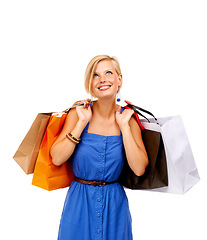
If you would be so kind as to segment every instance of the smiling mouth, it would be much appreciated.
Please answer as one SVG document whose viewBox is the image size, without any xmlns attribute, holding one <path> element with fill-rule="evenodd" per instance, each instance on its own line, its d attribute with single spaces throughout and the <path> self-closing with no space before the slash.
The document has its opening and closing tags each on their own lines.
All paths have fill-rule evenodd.
<svg viewBox="0 0 207 240">
<path fill-rule="evenodd" d="M 102 86 L 98 88 L 98 89 L 102 91 L 107 90 L 112 86 L 109 85 L 105 85 L 107 86 Z"/>
</svg>

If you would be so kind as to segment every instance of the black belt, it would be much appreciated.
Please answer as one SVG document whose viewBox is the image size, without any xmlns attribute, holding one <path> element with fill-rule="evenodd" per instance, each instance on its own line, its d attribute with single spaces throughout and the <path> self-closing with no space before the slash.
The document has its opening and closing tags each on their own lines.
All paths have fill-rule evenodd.
<svg viewBox="0 0 207 240">
<path fill-rule="evenodd" d="M 91 185 L 96 186 L 104 186 L 110 184 L 116 183 L 117 181 L 108 182 L 102 181 L 96 181 L 86 180 L 79 178 L 75 176 L 74 179 L 74 181 L 82 183 Z"/>
</svg>

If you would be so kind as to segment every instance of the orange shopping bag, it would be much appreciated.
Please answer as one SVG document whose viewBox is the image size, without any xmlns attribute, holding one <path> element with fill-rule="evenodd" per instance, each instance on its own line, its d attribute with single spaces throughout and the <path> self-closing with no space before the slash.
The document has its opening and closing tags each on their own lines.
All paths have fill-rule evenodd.
<svg viewBox="0 0 207 240">
<path fill-rule="evenodd" d="M 61 188 L 68 187 L 74 179 L 74 175 L 72 169 L 72 165 L 70 161 L 66 162 L 60 166 L 56 166 L 52 163 L 52 159 L 50 155 L 50 149 L 53 144 L 60 133 L 64 124 L 67 115 L 64 111 L 63 113 L 57 113 L 52 115 L 49 122 L 44 136 L 42 141 L 37 159 L 35 167 L 34 172 L 32 183 L 34 185 L 49 191 Z"/>
</svg>

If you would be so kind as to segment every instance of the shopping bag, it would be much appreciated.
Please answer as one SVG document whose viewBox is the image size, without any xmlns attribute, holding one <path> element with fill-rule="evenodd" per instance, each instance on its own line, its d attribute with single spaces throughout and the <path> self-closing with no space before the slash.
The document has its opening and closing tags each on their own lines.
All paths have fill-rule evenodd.
<svg viewBox="0 0 207 240">
<path fill-rule="evenodd" d="M 63 112 L 61 113 L 53 113 L 48 124 L 47 128 L 40 147 L 39 152 L 36 163 L 33 177 L 32 184 L 39 187 L 49 191 L 61 188 L 68 187 L 74 179 L 74 173 L 73 175 L 72 165 L 70 161 L 65 162 L 60 166 L 56 166 L 52 163 L 52 159 L 50 155 L 50 149 L 53 144 L 60 133 L 64 124 L 68 112 Z"/>
<path fill-rule="evenodd" d="M 51 115 L 51 113 L 39 113 L 33 123 L 25 137 L 16 152 L 13 157 L 14 159 L 24 171 L 25 173 L 30 174 L 34 172 L 34 169 L 41 142 L 44 135 L 45 131 L 46 128 Z"/>
<path fill-rule="evenodd" d="M 167 167 L 165 151 L 163 143 L 162 136 L 159 132 L 145 129 L 140 121 L 136 111 L 134 115 L 141 129 L 142 137 L 148 156 L 149 162 L 144 174 L 140 176 L 135 175 L 131 169 L 128 164 L 127 159 L 125 159 L 124 166 L 120 175 L 119 180 L 120 184 L 127 188 L 134 189 L 151 189 L 163 187 L 168 185 L 168 180 Z"/>
<path fill-rule="evenodd" d="M 173 117 L 158 118 L 156 123 L 156 121 L 152 118 L 149 119 L 150 123 L 145 119 L 141 120 L 142 124 L 146 129 L 156 131 L 161 133 L 163 138 L 165 149 L 167 161 L 168 175 L 169 179 L 168 180 L 168 186 L 161 188 L 155 190 L 161 192 L 176 193 L 181 194 L 186 192 L 196 184 L 200 179 L 189 141 L 187 136 L 181 116 L 171 116 Z"/>
<path fill-rule="evenodd" d="M 143 117 L 140 122 L 144 129 L 149 130 L 156 131 L 161 133 L 163 140 L 166 156 L 167 161 L 168 179 L 168 186 L 160 188 L 152 189 L 150 191 L 164 192 L 181 194 L 186 192 L 196 184 L 200 179 L 199 175 L 188 138 L 185 129 L 181 116 L 176 116 L 161 118 L 155 118 L 153 114 L 146 110 L 131 104 L 126 105 L 135 111 L 135 113 Z M 146 118 L 142 113 L 142 112 L 146 113 L 152 116 L 154 118 Z"/>
</svg>

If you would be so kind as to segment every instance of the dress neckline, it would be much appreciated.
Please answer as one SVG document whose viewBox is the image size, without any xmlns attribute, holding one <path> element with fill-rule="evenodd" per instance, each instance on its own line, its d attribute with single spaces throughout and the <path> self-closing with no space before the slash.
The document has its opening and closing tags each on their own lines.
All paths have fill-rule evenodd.
<svg viewBox="0 0 207 240">
<path fill-rule="evenodd" d="M 118 135 L 103 135 L 95 133 L 89 133 L 88 130 L 90 122 L 88 122 L 84 130 L 84 132 L 92 136 L 108 137 L 114 137 L 112 138 L 116 137 L 114 138 L 118 137 L 122 137 L 122 134 L 120 129 L 120 134 Z M 121 106 L 121 114 L 125 109 L 125 108 Z"/>
<path fill-rule="evenodd" d="M 88 122 L 85 128 L 85 133 L 92 135 L 94 135 L 104 137 L 122 137 L 122 134 L 120 130 L 120 135 L 104 135 L 93 133 L 88 132 L 89 124 L 91 122 Z"/>
<path fill-rule="evenodd" d="M 89 124 L 91 122 L 88 122 L 83 132 L 84 132 L 92 136 L 104 137 L 105 138 L 112 137 L 112 138 L 116 137 L 114 138 L 121 137 L 122 137 L 121 129 L 120 131 L 120 135 L 103 135 L 94 133 L 90 133 L 88 132 Z M 125 109 L 125 108 L 121 106 L 121 114 Z"/>
</svg>

